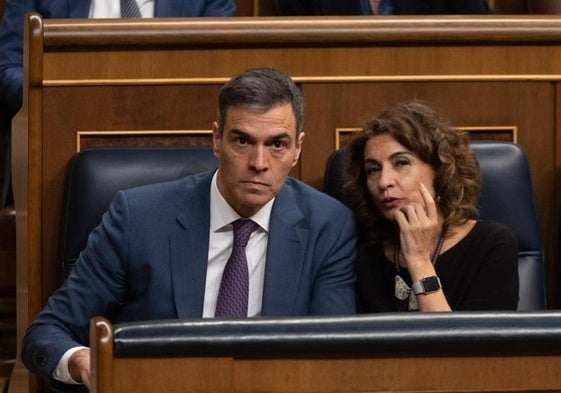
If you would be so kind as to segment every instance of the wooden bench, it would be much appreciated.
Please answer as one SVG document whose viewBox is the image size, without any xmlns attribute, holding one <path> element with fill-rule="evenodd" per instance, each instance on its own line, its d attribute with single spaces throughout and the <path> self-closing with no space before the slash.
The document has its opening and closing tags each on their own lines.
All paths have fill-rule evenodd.
<svg viewBox="0 0 561 393">
<path fill-rule="evenodd" d="M 158 391 L 173 392 L 258 393 L 415 392 L 469 392 L 561 391 L 559 368 L 561 364 L 561 312 L 520 313 L 516 312 L 458 312 L 454 313 L 390 313 L 343 317 L 260 318 L 238 320 L 172 320 L 126 323 L 113 326 L 104 318 L 94 318 L 91 327 L 93 393 L 148 393 Z"/>
</svg>

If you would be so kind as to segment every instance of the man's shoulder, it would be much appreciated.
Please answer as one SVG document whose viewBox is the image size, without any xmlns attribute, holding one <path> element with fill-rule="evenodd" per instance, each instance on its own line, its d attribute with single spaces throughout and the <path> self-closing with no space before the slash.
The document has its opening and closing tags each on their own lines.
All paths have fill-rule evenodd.
<svg viewBox="0 0 561 393">
<path fill-rule="evenodd" d="M 299 193 L 305 196 L 312 196 L 316 198 L 320 198 L 329 197 L 328 195 L 320 191 L 306 183 L 300 180 L 293 177 L 288 177 L 285 183 L 285 187 L 286 187 L 294 192 Z"/>
<path fill-rule="evenodd" d="M 127 199 L 139 199 L 144 201 L 153 200 L 158 200 L 163 199 L 168 200 L 174 197 L 179 197 L 183 196 L 187 193 L 199 190 L 204 190 L 207 184 L 209 190 L 213 172 L 211 171 L 191 175 L 184 177 L 167 181 L 147 184 L 125 190 L 124 191 L 127 196 Z"/>
<path fill-rule="evenodd" d="M 321 209 L 327 209 L 344 212 L 346 213 L 351 211 L 343 203 L 327 194 L 293 177 L 289 177 L 286 181 L 285 187 L 286 191 L 292 194 L 296 200 L 296 203 L 306 205 L 314 210 Z"/>
</svg>

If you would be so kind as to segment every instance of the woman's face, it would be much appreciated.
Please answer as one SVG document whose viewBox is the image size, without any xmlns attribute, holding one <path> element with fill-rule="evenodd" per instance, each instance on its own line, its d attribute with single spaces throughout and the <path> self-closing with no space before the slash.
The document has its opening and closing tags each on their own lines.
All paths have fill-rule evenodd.
<svg viewBox="0 0 561 393">
<path fill-rule="evenodd" d="M 420 191 L 420 184 L 424 184 L 434 199 L 435 198 L 434 183 L 435 172 L 431 165 L 423 161 L 415 154 L 399 143 L 387 133 L 371 138 L 365 145 L 365 154 L 364 167 L 366 175 L 368 189 L 378 209 L 386 219 L 393 220 L 395 212 L 411 204 L 424 204 Z"/>
</svg>

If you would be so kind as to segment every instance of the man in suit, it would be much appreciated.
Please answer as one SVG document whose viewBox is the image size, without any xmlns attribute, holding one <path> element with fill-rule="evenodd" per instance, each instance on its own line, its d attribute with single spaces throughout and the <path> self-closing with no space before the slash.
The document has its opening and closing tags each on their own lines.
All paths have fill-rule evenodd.
<svg viewBox="0 0 561 393">
<path fill-rule="evenodd" d="M 242 316 L 295 316 L 355 313 L 354 292 L 355 225 L 352 213 L 343 204 L 289 176 L 289 171 L 297 164 L 303 144 L 303 101 L 299 89 L 287 75 L 272 69 L 261 68 L 246 71 L 232 78 L 220 92 L 218 120 L 213 124 L 213 148 L 218 161 L 218 170 L 191 176 L 178 180 L 119 192 L 97 228 L 91 233 L 86 246 L 69 276 L 25 333 L 21 359 L 30 370 L 41 375 L 57 388 L 77 381 L 89 385 L 88 329 L 91 317 L 103 314 L 116 324 L 125 321 L 216 316 L 225 273 L 234 237 L 233 222 L 252 220 L 256 226 L 246 246 L 247 262 L 244 268 L 249 276 L 249 289 Z"/>
<path fill-rule="evenodd" d="M 38 12 L 44 18 L 116 18 L 121 17 L 120 8 L 120 2 L 116 0 L 7 0 L 6 7 L 0 29 L 0 132 L 9 133 L 12 119 L 22 105 L 23 71 L 23 27 L 25 14 L 31 12 Z M 232 16 L 236 7 L 232 0 L 137 0 L 141 17 L 191 17 L 214 16 Z M 4 194 L 4 198 L 0 199 L 0 207 L 10 201 L 9 189 L 5 189 L 0 195 Z M 9 180 L 10 173 L 5 173 Z M 7 181 L 6 186 L 11 182 Z"/>
<path fill-rule="evenodd" d="M 486 0 L 276 0 L 278 15 L 357 15 L 364 14 L 368 15 L 375 14 L 390 15 L 388 14 L 401 15 L 444 14 L 485 14 L 489 13 L 489 8 Z"/>
</svg>

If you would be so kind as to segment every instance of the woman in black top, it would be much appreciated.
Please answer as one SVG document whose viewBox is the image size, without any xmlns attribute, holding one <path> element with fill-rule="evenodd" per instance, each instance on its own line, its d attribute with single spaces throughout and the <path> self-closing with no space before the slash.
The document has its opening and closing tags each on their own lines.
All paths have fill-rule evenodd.
<svg viewBox="0 0 561 393">
<path fill-rule="evenodd" d="M 498 222 L 477 220 L 477 201 L 480 183 L 479 166 L 466 134 L 455 130 L 428 107 L 419 103 L 409 103 L 390 108 L 368 123 L 363 131 L 352 142 L 348 149 L 346 192 L 349 203 L 355 210 L 358 223 L 360 243 L 357 260 L 357 297 L 359 312 L 379 312 L 404 310 L 435 311 L 468 310 L 501 310 L 516 309 L 518 301 L 517 241 L 511 230 Z"/>
</svg>

